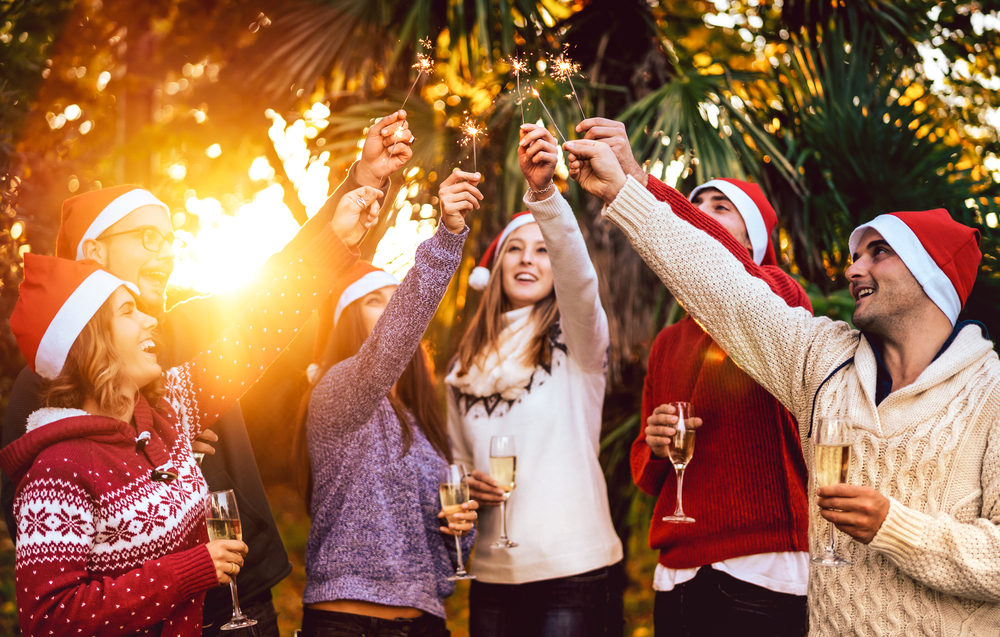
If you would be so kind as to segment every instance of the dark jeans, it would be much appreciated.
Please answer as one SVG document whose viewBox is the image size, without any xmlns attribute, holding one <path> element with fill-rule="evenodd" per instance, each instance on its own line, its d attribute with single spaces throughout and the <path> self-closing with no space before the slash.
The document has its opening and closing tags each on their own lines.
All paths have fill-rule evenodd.
<svg viewBox="0 0 1000 637">
<path fill-rule="evenodd" d="M 302 637 L 451 637 L 444 619 L 427 613 L 415 619 L 402 619 L 390 620 L 361 615 L 312 609 L 307 607 L 303 609 L 302 629 L 296 633 Z"/>
<path fill-rule="evenodd" d="M 258 621 L 257 625 L 247 628 L 229 631 L 221 631 L 220 627 L 229 622 L 232 616 L 232 610 L 231 605 L 221 613 L 209 617 L 207 613 L 212 609 L 205 608 L 206 614 L 203 620 L 203 628 L 202 637 L 279 637 L 279 630 L 277 620 L 277 614 L 269 591 L 265 596 L 257 596 L 245 604 L 241 598 L 241 609 L 245 615 Z"/>
<path fill-rule="evenodd" d="M 469 628 L 471 637 L 604 637 L 609 606 L 608 577 L 607 567 L 573 576 L 516 585 L 490 584 L 475 581 L 471 582 Z"/>
<path fill-rule="evenodd" d="M 709 566 L 701 567 L 695 578 L 667 592 L 656 592 L 654 610 L 655 637 L 693 637 L 731 635 L 743 637 L 803 637 L 807 632 L 807 597 L 780 593 L 734 578 Z"/>
</svg>

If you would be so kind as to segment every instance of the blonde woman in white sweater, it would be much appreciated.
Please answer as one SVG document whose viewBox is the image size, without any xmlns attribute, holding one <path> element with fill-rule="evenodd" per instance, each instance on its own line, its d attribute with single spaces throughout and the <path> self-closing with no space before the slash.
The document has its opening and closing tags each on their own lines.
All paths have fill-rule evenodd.
<svg viewBox="0 0 1000 637">
<path fill-rule="evenodd" d="M 517 215 L 490 249 L 496 254 L 492 271 L 474 273 L 473 277 L 488 275 L 484 296 L 449 372 L 449 427 L 455 460 L 473 471 L 469 487 L 481 505 L 479 538 L 471 571 L 477 576 L 470 593 L 470 632 L 473 637 L 516 636 L 583 637 L 603 635 L 608 615 L 608 567 L 622 560 L 622 548 L 611 522 L 605 483 L 598 456 L 609 335 L 607 319 L 599 299 L 597 278 L 574 214 L 552 182 L 557 156 L 555 140 L 544 128 L 528 124 L 522 127 L 518 157 L 530 189 L 524 200 L 531 214 Z M 489 475 L 490 437 L 498 435 L 514 435 L 517 455 L 516 487 L 506 505 L 507 535 L 519 545 L 513 548 L 494 548 L 490 544 L 500 536 L 500 487 Z"/>
<path fill-rule="evenodd" d="M 685 307 L 748 374 L 776 396 L 798 418 L 807 464 L 813 461 L 810 432 L 814 416 L 843 415 L 853 421 L 853 458 L 846 484 L 811 491 L 810 545 L 814 556 L 822 553 L 828 519 L 855 541 L 841 537 L 837 551 L 852 563 L 846 568 L 813 567 L 809 576 L 810 633 L 816 635 L 1000 635 L 1000 362 L 981 324 L 955 321 L 974 283 L 979 260 L 979 232 L 952 221 L 945 210 L 885 214 L 857 229 L 849 240 L 854 262 L 846 272 L 856 304 L 854 322 L 861 330 L 789 307 L 749 272 L 753 264 L 743 263 L 698 228 L 698 218 L 681 219 L 630 177 L 626 178 L 608 145 L 588 141 L 568 143 L 571 171 L 585 188 L 608 202 L 605 215 L 626 233 L 633 245 Z"/>
</svg>

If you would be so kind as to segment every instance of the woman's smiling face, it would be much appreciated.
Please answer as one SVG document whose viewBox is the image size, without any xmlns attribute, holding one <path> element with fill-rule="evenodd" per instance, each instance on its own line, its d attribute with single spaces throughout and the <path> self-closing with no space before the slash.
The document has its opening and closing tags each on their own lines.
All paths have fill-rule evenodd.
<svg viewBox="0 0 1000 637">
<path fill-rule="evenodd" d="M 513 231 L 507 239 L 501 261 L 503 290 L 513 309 L 518 309 L 532 305 L 548 296 L 553 291 L 553 279 L 550 261 L 539 225 L 535 223 L 529 223 Z"/>
<path fill-rule="evenodd" d="M 157 361 L 152 338 L 153 331 L 157 324 L 156 319 L 138 310 L 135 298 L 125 287 L 118 287 L 110 298 L 113 315 L 111 326 L 112 343 L 123 366 L 123 371 L 126 376 L 135 386 L 124 390 L 134 392 L 152 382 L 161 375 L 162 370 Z"/>
</svg>

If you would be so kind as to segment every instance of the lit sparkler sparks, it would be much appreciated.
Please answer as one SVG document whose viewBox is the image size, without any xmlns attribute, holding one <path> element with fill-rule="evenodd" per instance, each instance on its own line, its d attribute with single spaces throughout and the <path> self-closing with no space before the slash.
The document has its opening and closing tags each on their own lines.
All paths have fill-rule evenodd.
<svg viewBox="0 0 1000 637">
<path fill-rule="evenodd" d="M 555 120 L 540 97 L 539 93 L 533 85 L 531 91 L 546 113 L 556 131 L 559 135 L 565 144 L 567 140 L 557 125 Z"/>
<path fill-rule="evenodd" d="M 429 75 L 434 71 L 434 59 L 429 54 L 417 52 L 416 57 L 417 61 L 410 67 L 418 70 L 418 74 L 411 86 L 399 110 L 403 110 L 407 102 L 415 87 L 425 73 Z M 384 163 L 393 155 L 395 147 L 402 135 L 402 129 L 398 128 L 394 134 L 395 140 L 390 148 L 388 157 L 383 158 Z M 427 37 L 420 40 L 421 45 L 430 50 L 433 46 L 430 39 L 431 38 Z M 385 170 L 380 178 L 379 189 L 382 187 L 382 183 L 387 175 Z"/>
<path fill-rule="evenodd" d="M 471 144 L 473 149 L 474 167 L 474 172 L 478 172 L 477 165 L 477 141 L 478 137 L 486 132 L 485 126 L 481 126 L 471 119 L 467 118 L 461 127 L 462 137 L 459 143 L 464 146 Z"/>
<path fill-rule="evenodd" d="M 522 126 L 525 122 L 523 108 L 523 96 L 520 87 L 520 74 L 523 73 L 528 74 L 529 70 L 527 62 L 515 54 L 508 58 L 511 69 L 514 73 L 516 78 L 518 95 L 518 99 L 517 103 L 520 108 L 522 120 Z"/>
<path fill-rule="evenodd" d="M 580 64 L 569 58 L 564 50 L 557 58 L 552 58 L 550 74 L 559 81 L 568 81 L 571 87 L 572 93 L 584 119 L 587 117 L 578 96 L 573 83 L 572 76 L 579 73 L 580 69 Z"/>
</svg>

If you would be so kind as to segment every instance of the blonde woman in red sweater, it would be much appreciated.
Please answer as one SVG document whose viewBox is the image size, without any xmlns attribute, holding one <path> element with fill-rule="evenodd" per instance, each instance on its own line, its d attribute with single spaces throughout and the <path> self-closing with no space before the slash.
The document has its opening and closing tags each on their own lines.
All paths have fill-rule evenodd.
<svg viewBox="0 0 1000 637">
<path fill-rule="evenodd" d="M 273 360 L 358 257 L 353 245 L 375 219 L 369 208 L 379 192 L 363 187 L 342 198 L 333 221 L 300 253 L 301 259 L 256 295 L 220 339 L 191 361 L 162 373 L 152 337 L 157 321 L 137 309 L 138 288 L 116 278 L 95 263 L 26 254 L 25 279 L 10 324 L 29 366 L 47 381 L 45 407 L 29 416 L 26 434 L 0 452 L 0 465 L 18 486 L 14 506 L 17 521 L 16 592 L 20 626 L 25 635 L 156 635 L 175 637 L 200 635 L 204 593 L 238 575 L 248 549 L 242 541 L 208 541 L 203 504 L 207 485 L 191 454 L 191 441 L 227 411 Z"/>
<path fill-rule="evenodd" d="M 656 631 L 676 635 L 751 635 L 802 636 L 806 631 L 808 564 L 806 470 L 795 420 L 776 399 L 744 373 L 694 320 L 687 317 L 661 331 L 651 348 L 643 395 L 642 418 L 647 425 L 633 445 L 631 459 L 634 481 L 643 491 L 658 497 L 650 532 L 650 546 L 661 551 L 653 583 L 656 594 L 654 620 Z M 577 129 L 587 137 L 610 144 L 624 169 L 683 218 L 698 217 L 716 239 L 729 235 L 741 245 L 761 269 L 762 277 L 788 305 L 812 309 L 803 288 L 778 267 L 771 239 L 778 217 L 758 186 L 734 179 L 714 179 L 693 189 L 689 201 L 672 188 L 644 173 L 635 161 L 622 123 L 598 118 L 583 121 Z M 666 450 L 679 417 L 669 402 L 690 402 L 705 425 L 697 431 L 697 451 L 685 472 L 683 503 L 685 513 L 697 522 L 688 525 L 662 521 L 676 509 L 677 479 Z"/>
</svg>

